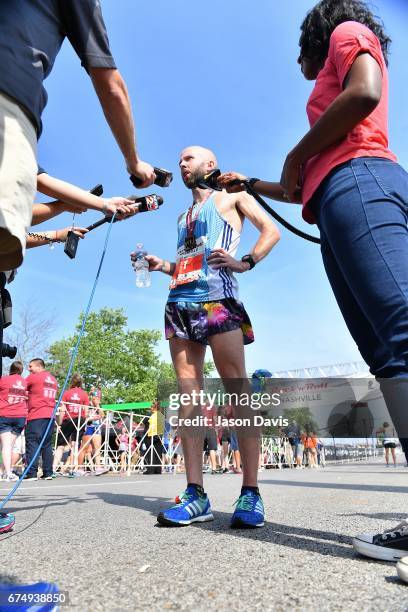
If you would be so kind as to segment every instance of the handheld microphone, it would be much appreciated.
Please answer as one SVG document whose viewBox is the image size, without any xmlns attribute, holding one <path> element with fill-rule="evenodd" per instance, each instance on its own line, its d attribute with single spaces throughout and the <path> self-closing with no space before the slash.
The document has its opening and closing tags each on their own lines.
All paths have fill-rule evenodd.
<svg viewBox="0 0 408 612">
<path fill-rule="evenodd" d="M 141 197 L 137 197 L 132 195 L 127 198 L 134 201 L 138 206 L 138 212 L 145 212 L 153 210 L 157 210 L 163 203 L 163 198 L 154 194 Z"/>
<path fill-rule="evenodd" d="M 156 176 L 154 183 L 155 184 L 161 187 L 168 187 L 173 179 L 173 174 L 166 170 L 160 168 L 154 167 L 154 172 Z M 141 179 L 132 174 L 129 178 L 135 187 L 140 187 L 142 183 Z"/>
<path fill-rule="evenodd" d="M 135 205 L 137 208 L 138 212 L 146 212 L 158 209 L 163 203 L 163 198 L 154 194 L 150 194 L 150 195 L 139 197 L 133 195 L 128 198 L 134 201 Z M 80 237 L 73 232 L 71 230 L 68 234 L 65 246 L 64 251 L 71 260 L 75 258 Z M 88 232 L 108 222 L 110 222 L 112 217 L 105 217 L 87 227 Z M 98 185 L 90 192 L 96 195 L 100 195 L 103 193 L 103 189 L 102 185 Z M 121 220 L 115 217 L 114 223 Z"/>
<path fill-rule="evenodd" d="M 164 201 L 162 197 L 155 194 L 151 194 L 146 196 L 138 197 L 132 195 L 127 199 L 132 199 L 137 207 L 138 212 L 145 212 L 149 211 L 156 210 L 162 205 Z M 105 217 L 87 227 L 88 232 L 93 230 L 107 222 L 110 222 L 111 218 L 106 216 Z M 115 216 L 114 223 L 121 220 L 116 217 Z"/>
<path fill-rule="evenodd" d="M 203 188 L 209 188 L 218 191 L 222 191 L 222 188 L 218 184 L 218 179 L 221 175 L 221 171 L 219 169 L 215 169 L 210 172 L 202 176 L 201 178 L 197 180 L 197 186 Z"/>
</svg>

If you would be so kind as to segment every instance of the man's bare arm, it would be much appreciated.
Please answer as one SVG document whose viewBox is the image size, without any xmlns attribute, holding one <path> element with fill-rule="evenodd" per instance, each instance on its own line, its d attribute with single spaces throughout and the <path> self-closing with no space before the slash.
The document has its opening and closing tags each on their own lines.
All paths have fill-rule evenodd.
<svg viewBox="0 0 408 612">
<path fill-rule="evenodd" d="M 129 173 L 134 174 L 143 180 L 142 187 L 146 187 L 153 183 L 155 176 L 152 166 L 140 160 L 137 152 L 135 134 L 135 129 L 130 100 L 125 82 L 117 69 L 105 68 L 90 68 L 89 71 L 92 82 L 101 104 L 104 114 L 113 134 L 124 157 Z"/>
</svg>

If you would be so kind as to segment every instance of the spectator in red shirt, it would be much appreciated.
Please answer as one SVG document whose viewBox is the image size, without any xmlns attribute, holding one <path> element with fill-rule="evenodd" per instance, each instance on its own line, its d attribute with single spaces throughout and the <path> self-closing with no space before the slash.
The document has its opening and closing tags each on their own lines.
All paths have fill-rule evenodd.
<svg viewBox="0 0 408 612">
<path fill-rule="evenodd" d="M 21 375 L 23 371 L 23 365 L 21 361 L 14 361 L 10 367 L 10 374 L 0 378 L 0 442 L 2 458 L 2 479 L 7 481 L 19 479 L 16 475 L 12 473 L 12 450 L 16 439 L 21 433 L 25 425 L 27 414 L 27 398 L 26 383 Z"/>
<path fill-rule="evenodd" d="M 45 364 L 43 360 L 38 357 L 30 361 L 29 366 L 30 375 L 26 378 L 26 382 L 28 395 L 28 412 L 26 430 L 26 459 L 28 465 L 36 453 L 53 413 L 56 401 L 56 395 L 58 387 L 57 381 L 49 372 L 45 370 Z M 52 442 L 53 426 L 51 426 L 45 439 L 41 450 L 43 475 L 42 478 L 46 480 L 51 480 L 53 475 L 52 466 L 53 457 L 52 454 Z M 25 478 L 27 480 L 37 480 L 37 476 L 39 456 L 37 456 Z"/>
<path fill-rule="evenodd" d="M 74 462 L 77 475 L 82 475 L 84 471 L 78 471 L 78 450 L 80 446 L 85 429 L 86 419 L 88 415 L 89 397 L 85 390 L 82 387 L 82 377 L 78 374 L 74 374 L 71 380 L 71 385 L 69 389 L 65 391 L 62 397 L 60 416 L 61 426 L 57 439 L 57 447 L 54 458 L 54 472 L 56 471 L 61 461 L 64 450 L 67 446 L 71 446 L 71 452 L 68 463 L 71 468 L 70 475 L 74 476 Z M 76 446 L 76 454 L 74 451 Z"/>
</svg>

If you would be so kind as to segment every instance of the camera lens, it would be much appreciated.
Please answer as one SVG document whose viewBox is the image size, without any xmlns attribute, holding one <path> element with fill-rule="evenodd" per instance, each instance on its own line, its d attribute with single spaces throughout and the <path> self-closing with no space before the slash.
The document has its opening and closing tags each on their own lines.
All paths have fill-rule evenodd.
<svg viewBox="0 0 408 612">
<path fill-rule="evenodd" d="M 10 345 L 6 343 L 2 343 L 2 357 L 7 357 L 11 359 L 14 359 L 17 353 L 17 347 L 13 346 Z"/>
</svg>

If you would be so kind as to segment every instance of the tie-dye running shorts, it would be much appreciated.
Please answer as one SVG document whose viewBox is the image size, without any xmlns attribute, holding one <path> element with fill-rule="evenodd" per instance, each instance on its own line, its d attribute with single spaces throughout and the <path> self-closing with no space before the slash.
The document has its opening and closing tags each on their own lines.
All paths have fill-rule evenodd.
<svg viewBox="0 0 408 612">
<path fill-rule="evenodd" d="M 167 302 L 165 309 L 165 336 L 167 340 L 174 337 L 178 337 L 191 340 L 204 345 L 208 344 L 208 338 L 213 335 L 223 333 L 237 329 L 242 329 L 244 345 L 254 342 L 254 336 L 251 321 L 242 303 L 232 298 L 227 298 L 216 301 L 202 302 L 188 302 L 184 301 L 172 302 Z"/>
</svg>

